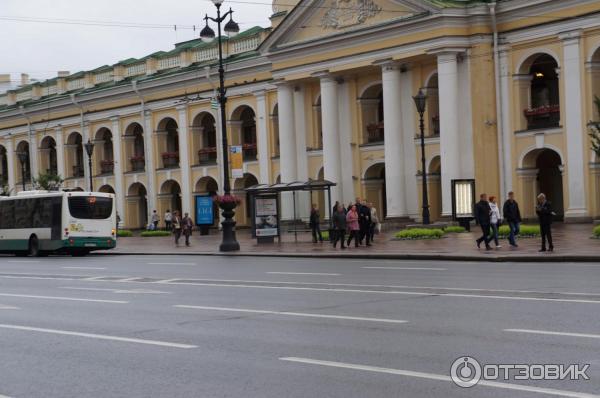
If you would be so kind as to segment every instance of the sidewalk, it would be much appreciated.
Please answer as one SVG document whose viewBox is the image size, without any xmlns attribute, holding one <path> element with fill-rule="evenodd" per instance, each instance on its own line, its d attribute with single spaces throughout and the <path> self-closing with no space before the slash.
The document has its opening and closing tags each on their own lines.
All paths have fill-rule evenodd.
<svg viewBox="0 0 600 398">
<path fill-rule="evenodd" d="M 111 254 L 144 254 L 167 255 L 177 254 L 202 255 L 225 255 L 343 258 L 417 259 L 428 260 L 473 261 L 546 261 L 550 262 L 569 261 L 600 262 L 600 240 L 591 238 L 591 224 L 556 224 L 553 231 L 555 248 L 555 253 L 538 253 L 540 246 L 540 238 L 524 238 L 519 241 L 519 248 L 510 248 L 506 240 L 501 242 L 502 248 L 489 251 L 484 249 L 478 250 L 474 242 L 478 235 L 478 229 L 470 233 L 450 234 L 439 240 L 426 240 L 404 241 L 394 240 L 392 234 L 381 234 L 376 236 L 373 246 L 369 247 L 350 248 L 345 250 L 335 249 L 327 242 L 313 244 L 309 233 L 299 233 L 297 244 L 294 240 L 294 234 L 284 234 L 281 243 L 257 245 L 256 240 L 251 239 L 249 230 L 236 231 L 241 248 L 240 252 L 230 253 L 221 253 L 218 249 L 221 239 L 220 232 L 211 230 L 211 236 L 200 236 L 197 231 L 191 238 L 191 247 L 180 246 L 176 248 L 172 237 L 163 237 L 143 238 L 139 237 L 119 238 L 116 249 L 94 253 Z"/>
</svg>

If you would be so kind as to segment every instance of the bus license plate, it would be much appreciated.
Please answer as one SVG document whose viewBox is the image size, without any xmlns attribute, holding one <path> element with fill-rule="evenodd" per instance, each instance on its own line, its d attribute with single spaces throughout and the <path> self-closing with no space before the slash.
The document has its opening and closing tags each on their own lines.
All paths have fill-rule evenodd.
<svg viewBox="0 0 600 398">
<path fill-rule="evenodd" d="M 84 246 L 87 247 L 95 247 L 98 245 L 95 243 L 85 243 Z"/>
</svg>

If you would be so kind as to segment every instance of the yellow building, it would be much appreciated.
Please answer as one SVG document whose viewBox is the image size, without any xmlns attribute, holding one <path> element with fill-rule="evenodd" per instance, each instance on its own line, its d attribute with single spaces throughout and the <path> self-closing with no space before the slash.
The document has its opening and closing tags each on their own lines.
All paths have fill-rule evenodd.
<svg viewBox="0 0 600 398">
<path fill-rule="evenodd" d="M 230 144 L 244 146 L 244 177 L 231 181 L 234 192 L 244 197 L 243 188 L 256 184 L 325 178 L 337 183 L 330 199 L 348 203 L 358 196 L 368 198 L 387 219 L 420 219 L 420 156 L 418 118 L 412 98 L 421 87 L 429 97 L 425 119 L 425 151 L 432 217 L 437 220 L 452 214 L 451 180 L 464 178 L 475 179 L 477 191 L 503 197 L 513 189 L 526 217 L 534 217 L 535 194 L 544 191 L 566 221 L 585 221 L 600 216 L 600 159 L 591 151 L 587 123 L 600 118 L 593 104 L 594 95 L 600 95 L 600 3 L 596 0 L 508 0 L 495 3 L 470 0 L 376 0 L 274 1 L 271 28 L 252 28 L 226 41 L 227 128 Z M 5 184 L 19 191 L 22 179 L 49 169 L 65 177 L 65 187 L 87 189 L 88 166 L 83 143 L 93 140 L 92 173 L 94 189 L 116 193 L 118 210 L 127 228 L 144 227 L 153 208 L 162 214 L 169 208 L 191 213 L 194 194 L 220 191 L 222 185 L 220 123 L 211 103 L 217 82 L 216 45 L 195 40 L 177 44 L 173 50 L 20 87 L 0 96 L 0 172 Z M 245 203 L 236 216 L 239 225 L 248 224 L 248 212 Z M 26 152 L 30 155 L 22 170 L 16 152 Z M 284 200 L 283 218 L 291 218 L 291 205 Z M 309 210 L 308 198 L 301 199 L 302 216 Z M 313 198 L 325 206 L 323 195 Z"/>
</svg>

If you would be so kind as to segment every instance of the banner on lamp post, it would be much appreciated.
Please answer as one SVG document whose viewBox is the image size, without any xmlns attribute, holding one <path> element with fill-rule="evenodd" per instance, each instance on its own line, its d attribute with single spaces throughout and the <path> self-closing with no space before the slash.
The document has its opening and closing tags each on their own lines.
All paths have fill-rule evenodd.
<svg viewBox="0 0 600 398">
<path fill-rule="evenodd" d="M 230 146 L 231 171 L 231 178 L 243 178 L 243 159 L 242 146 Z"/>
</svg>

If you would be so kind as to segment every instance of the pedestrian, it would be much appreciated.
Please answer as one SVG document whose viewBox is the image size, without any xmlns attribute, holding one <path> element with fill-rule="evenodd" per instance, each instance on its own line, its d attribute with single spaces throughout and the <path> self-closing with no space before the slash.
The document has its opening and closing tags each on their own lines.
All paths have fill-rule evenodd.
<svg viewBox="0 0 600 398">
<path fill-rule="evenodd" d="M 176 246 L 179 246 L 179 240 L 181 236 L 182 232 L 182 221 L 180 216 L 179 215 L 178 211 L 174 211 L 172 219 L 172 228 L 175 239 L 175 242 Z"/>
<path fill-rule="evenodd" d="M 338 201 L 336 201 L 332 209 L 332 213 L 330 213 L 334 215 L 338 212 L 338 208 L 340 207 L 340 202 Z"/>
<path fill-rule="evenodd" d="M 508 192 L 508 198 L 505 202 L 503 206 L 503 213 L 504 219 L 507 223 L 509 228 L 509 235 L 508 239 L 509 243 L 512 247 L 518 247 L 516 241 L 516 237 L 520 231 L 520 224 L 522 220 L 518 204 L 514 198 L 514 192 Z"/>
<path fill-rule="evenodd" d="M 363 200 L 361 203 L 360 209 L 358 210 L 359 214 L 359 228 L 360 226 L 359 244 L 361 245 L 363 244 L 363 240 L 365 240 L 366 246 L 371 246 L 370 239 L 370 230 L 372 222 L 371 214 L 370 209 L 367 205 L 367 202 Z"/>
<path fill-rule="evenodd" d="M 551 253 L 554 249 L 551 228 L 552 221 L 555 214 L 552 209 L 551 204 L 546 198 L 545 194 L 541 193 L 537 196 L 537 202 L 536 211 L 539 220 L 542 243 L 542 246 L 540 252 L 546 252 L 546 240 L 548 243 L 548 249 Z"/>
<path fill-rule="evenodd" d="M 345 242 L 345 235 L 347 224 L 345 210 L 342 206 L 338 206 L 337 212 L 333 214 L 333 219 L 334 229 L 335 233 L 333 241 L 333 247 L 336 248 L 337 242 L 340 241 L 341 245 L 341 249 L 346 249 Z"/>
<path fill-rule="evenodd" d="M 353 238 L 356 246 L 354 247 L 359 247 L 359 216 L 357 210 L 356 205 L 353 205 L 350 209 L 346 215 L 346 223 L 349 230 L 349 236 L 346 245 L 349 246 Z"/>
<path fill-rule="evenodd" d="M 346 208 L 345 210 L 345 214 L 347 214 L 350 209 L 352 208 L 353 204 L 351 201 Z"/>
<path fill-rule="evenodd" d="M 499 234 L 499 227 L 501 223 L 501 216 L 500 211 L 497 205 L 495 196 L 489 196 L 489 203 L 491 211 L 490 216 L 491 237 L 494 241 L 496 249 L 502 248 L 499 244 L 498 236 Z"/>
<path fill-rule="evenodd" d="M 369 203 L 368 206 L 370 207 L 371 217 L 371 222 L 372 220 L 370 231 L 370 239 L 372 243 L 374 239 L 374 235 L 379 233 L 380 223 L 378 216 L 377 210 L 373 205 L 373 203 Z"/>
<path fill-rule="evenodd" d="M 172 214 L 169 209 L 167 209 L 164 216 L 165 224 L 165 228 L 167 231 L 171 230 L 172 225 Z"/>
<path fill-rule="evenodd" d="M 181 220 L 182 232 L 185 238 L 185 245 L 189 247 L 190 245 L 190 240 L 189 240 L 192 233 L 193 226 L 193 222 L 191 218 L 188 213 L 185 213 L 184 218 Z"/>
<path fill-rule="evenodd" d="M 476 240 L 477 246 L 479 249 L 482 242 L 485 242 L 486 250 L 491 250 L 489 243 L 491 239 L 490 236 L 490 220 L 491 210 L 490 205 L 487 198 L 487 194 L 484 193 L 480 195 L 480 200 L 475 206 L 475 218 L 477 222 L 480 226 L 482 231 L 482 236 Z"/>
<path fill-rule="evenodd" d="M 317 240 L 322 243 L 323 240 L 320 228 L 320 214 L 318 208 L 316 204 L 312 204 L 309 223 L 312 233 L 313 243 L 317 243 Z"/>
<path fill-rule="evenodd" d="M 115 230 L 118 236 L 118 234 L 119 226 L 121 222 L 121 218 L 117 210 L 116 215 L 116 226 Z"/>
<path fill-rule="evenodd" d="M 151 230 L 155 230 L 159 227 L 158 226 L 160 220 L 159 216 L 156 210 L 153 210 L 153 212 L 151 216 Z"/>
</svg>

